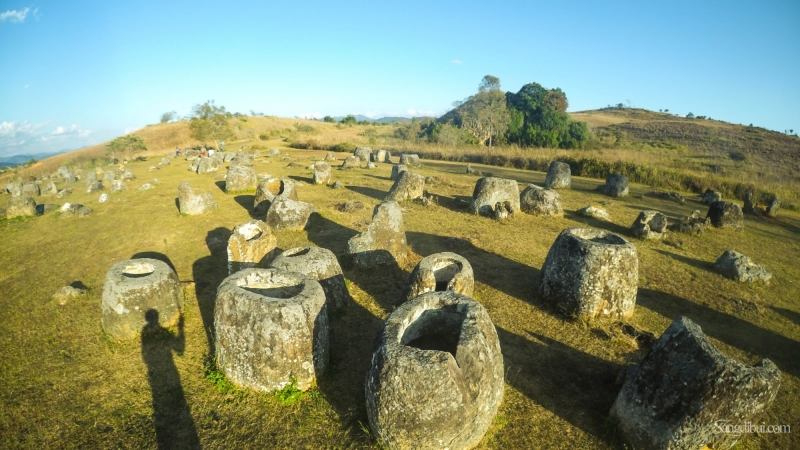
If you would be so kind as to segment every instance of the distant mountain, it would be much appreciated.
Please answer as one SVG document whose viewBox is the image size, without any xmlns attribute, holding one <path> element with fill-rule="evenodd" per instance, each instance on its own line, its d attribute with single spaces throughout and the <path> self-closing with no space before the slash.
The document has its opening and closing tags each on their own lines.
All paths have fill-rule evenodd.
<svg viewBox="0 0 800 450">
<path fill-rule="evenodd" d="M 415 119 L 419 120 L 424 119 L 429 119 L 429 117 L 419 116 L 421 117 L 413 117 L 391 116 L 382 117 L 377 119 L 358 114 L 360 115 L 354 115 L 354 116 L 358 122 L 370 122 L 386 124 L 397 123 L 402 123 L 409 122 Z M 338 122 L 346 116 L 338 116 L 333 118 Z"/>
<path fill-rule="evenodd" d="M 32 160 L 38 160 L 64 152 L 64 151 L 51 152 L 30 154 L 19 155 L 5 156 L 0 156 L 0 168 L 11 167 L 26 163 Z"/>
</svg>

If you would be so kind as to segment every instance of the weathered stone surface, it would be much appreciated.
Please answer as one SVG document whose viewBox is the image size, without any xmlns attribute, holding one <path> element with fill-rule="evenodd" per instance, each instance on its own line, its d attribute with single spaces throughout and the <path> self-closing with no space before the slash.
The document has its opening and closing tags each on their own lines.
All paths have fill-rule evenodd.
<svg viewBox="0 0 800 450">
<path fill-rule="evenodd" d="M 402 211 L 397 202 L 383 202 L 375 207 L 372 218 L 367 230 L 351 238 L 348 242 L 348 254 L 353 257 L 353 261 L 358 267 L 369 268 L 378 265 L 384 265 L 396 263 L 401 264 L 407 259 L 409 251 L 406 240 Z"/>
<path fill-rule="evenodd" d="M 335 181 L 331 187 L 333 188 L 331 189 L 340 189 L 344 188 L 344 184 L 339 181 Z"/>
<path fill-rule="evenodd" d="M 228 273 L 231 274 L 242 269 L 255 267 L 266 258 L 274 251 L 277 245 L 277 239 L 265 222 L 258 220 L 252 220 L 235 226 L 228 240 L 227 249 Z"/>
<path fill-rule="evenodd" d="M 21 194 L 23 197 L 27 196 L 32 197 L 41 195 L 41 190 L 39 185 L 33 182 L 22 183 Z"/>
<path fill-rule="evenodd" d="M 407 296 L 409 300 L 417 297 L 427 292 L 451 291 L 468 297 L 472 296 L 474 285 L 474 274 L 470 263 L 463 256 L 450 252 L 443 252 L 430 255 L 424 258 L 419 262 L 410 275 Z"/>
<path fill-rule="evenodd" d="M 772 403 L 780 387 L 780 372 L 776 365 L 766 358 L 757 365 L 749 367 L 719 352 L 707 339 L 700 327 L 687 318 L 679 318 L 670 325 L 639 365 L 628 370 L 624 383 L 609 413 L 632 448 L 653 449 L 695 449 L 711 447 L 716 449 L 731 448 L 739 438 L 740 434 L 720 432 L 719 424 L 741 426 L 752 421 Z"/>
<path fill-rule="evenodd" d="M 675 202 L 681 204 L 685 204 L 686 199 L 678 192 L 670 191 L 650 191 L 647 195 L 651 197 L 658 198 Z"/>
<path fill-rule="evenodd" d="M 342 169 L 349 169 L 356 168 L 360 167 L 361 163 L 360 159 L 354 156 L 350 155 L 345 158 L 340 167 Z"/>
<path fill-rule="evenodd" d="M 610 216 L 608 212 L 603 208 L 591 205 L 585 207 L 578 210 L 578 214 L 585 217 L 588 217 L 600 220 L 610 220 Z"/>
<path fill-rule="evenodd" d="M 276 148 L 272 148 L 271 150 L 270 148 L 268 155 L 272 157 L 280 155 L 280 150 Z"/>
<path fill-rule="evenodd" d="M 315 210 L 312 204 L 280 196 L 272 202 L 266 215 L 266 223 L 273 229 L 281 229 L 304 230 L 311 215 Z"/>
<path fill-rule="evenodd" d="M 765 214 L 769 217 L 777 217 L 779 209 L 781 204 L 778 198 L 774 197 L 773 199 L 768 202 L 765 210 Z"/>
<path fill-rule="evenodd" d="M 204 213 L 217 206 L 211 194 L 207 192 L 203 193 L 195 193 L 189 184 L 190 183 L 183 181 L 178 187 L 178 200 L 179 210 L 181 214 L 192 215 L 198 215 Z"/>
<path fill-rule="evenodd" d="M 325 161 L 328 162 L 332 162 L 337 160 L 335 153 L 331 152 L 327 152 L 325 157 Z"/>
<path fill-rule="evenodd" d="M 247 165 L 234 165 L 229 168 L 226 174 L 225 181 L 225 192 L 240 192 L 249 191 L 257 186 L 257 178 L 255 170 L 251 167 Z"/>
<path fill-rule="evenodd" d="M 549 166 L 544 184 L 544 187 L 548 189 L 567 189 L 571 187 L 571 167 L 566 163 L 558 161 L 552 161 Z"/>
<path fill-rule="evenodd" d="M 366 163 L 370 161 L 372 157 L 372 149 L 368 147 L 359 147 L 354 150 L 353 156 Z"/>
<path fill-rule="evenodd" d="M 19 217 L 30 217 L 36 215 L 36 203 L 32 198 L 25 196 L 15 196 L 10 198 L 5 211 L 5 219 L 11 219 Z"/>
<path fill-rule="evenodd" d="M 513 180 L 494 177 L 483 177 L 478 180 L 474 189 L 470 209 L 473 213 L 493 217 L 499 209 L 497 207 L 498 202 L 503 203 L 507 201 L 512 215 L 520 210 L 520 194 L 517 182 Z"/>
<path fill-rule="evenodd" d="M 254 199 L 254 209 L 257 214 L 261 215 L 266 213 L 273 201 L 278 197 L 294 200 L 298 200 L 296 189 L 296 185 L 294 181 L 288 178 L 268 177 L 258 183 Z"/>
<path fill-rule="evenodd" d="M 22 195 L 22 182 L 18 180 L 12 180 L 5 185 L 5 191 L 13 197 L 17 197 Z"/>
<path fill-rule="evenodd" d="M 269 266 L 289 272 L 297 272 L 318 281 L 325 292 L 328 307 L 332 309 L 339 309 L 348 304 L 351 298 L 347 289 L 341 266 L 333 252 L 321 247 L 313 246 L 309 247 L 300 247 L 288 249 L 278 255 Z"/>
<path fill-rule="evenodd" d="M 586 228 L 572 228 L 562 231 L 550 248 L 542 269 L 540 288 L 542 297 L 567 316 L 587 320 L 600 316 L 615 318 L 626 318 L 631 316 L 635 306 L 638 287 L 638 260 L 636 248 L 623 238 L 610 232 Z"/>
<path fill-rule="evenodd" d="M 65 182 L 70 183 L 77 181 L 76 174 L 69 168 L 65 166 L 60 166 L 57 170 L 57 175 L 62 178 Z"/>
<path fill-rule="evenodd" d="M 425 187 L 425 177 L 408 171 L 403 171 L 392 186 L 384 199 L 386 201 L 393 201 L 400 202 L 408 200 L 414 200 L 423 196 Z"/>
<path fill-rule="evenodd" d="M 757 214 L 757 207 L 753 191 L 747 191 L 744 196 L 743 213 L 752 214 Z"/>
<path fill-rule="evenodd" d="M 371 430 L 383 447 L 394 448 L 469 449 L 478 444 L 490 425 L 502 400 L 504 387 L 503 357 L 495 328 L 484 307 L 468 297 L 449 291 L 426 293 L 403 304 L 390 314 L 379 339 L 379 345 L 373 356 L 365 387 L 367 416 Z"/>
<path fill-rule="evenodd" d="M 401 173 L 408 171 L 408 166 L 401 164 L 396 164 L 392 166 L 391 179 L 393 180 L 397 180 L 400 176 Z"/>
<path fill-rule="evenodd" d="M 178 277 L 171 267 L 162 261 L 148 258 L 141 258 L 118 262 L 111 267 L 107 273 L 103 289 L 101 308 L 102 326 L 105 332 L 114 337 L 122 339 L 134 337 L 139 334 L 146 323 L 145 316 L 148 310 L 157 310 L 161 325 L 166 327 L 176 324 L 180 317 L 183 304 L 182 292 Z"/>
<path fill-rule="evenodd" d="M 382 150 L 376 150 L 372 155 L 372 161 L 378 163 L 391 163 L 391 154 L 389 151 L 380 149 Z"/>
<path fill-rule="evenodd" d="M 673 224 L 670 224 L 669 229 L 678 232 L 698 235 L 705 231 L 710 224 L 710 219 L 702 215 L 700 211 L 694 210 L 692 214 Z"/>
<path fill-rule="evenodd" d="M 56 185 L 53 181 L 47 181 L 43 183 L 42 182 L 41 190 L 41 194 L 44 195 L 54 195 L 58 193 L 58 189 Z"/>
<path fill-rule="evenodd" d="M 118 179 L 119 180 L 114 180 L 111 185 L 111 188 L 112 192 L 118 192 L 124 190 L 125 186 L 124 182 L 123 181 Z"/>
<path fill-rule="evenodd" d="M 84 205 L 75 203 L 65 203 L 58 210 L 62 215 L 67 216 L 71 216 L 84 217 L 89 215 L 93 212 L 92 209 Z"/>
<path fill-rule="evenodd" d="M 707 189 L 701 196 L 701 201 L 706 204 L 710 205 L 716 202 L 722 201 L 722 194 L 719 192 L 711 189 Z"/>
<path fill-rule="evenodd" d="M 298 388 L 305 390 L 314 385 L 318 377 L 323 374 L 328 363 L 329 339 L 328 318 L 324 291 L 318 282 L 299 273 L 273 269 L 261 269 L 253 268 L 236 272 L 225 279 L 218 288 L 215 306 L 215 346 L 218 366 L 232 383 L 263 391 L 272 391 L 280 389 L 294 381 Z"/>
<path fill-rule="evenodd" d="M 364 203 L 360 201 L 356 200 L 349 200 L 337 204 L 333 207 L 338 211 L 347 213 L 362 209 L 364 208 Z"/>
<path fill-rule="evenodd" d="M 736 204 L 729 202 L 720 201 L 710 204 L 707 216 L 710 220 L 713 226 L 721 228 L 740 228 L 743 224 L 743 213 L 740 207 Z"/>
<path fill-rule="evenodd" d="M 522 211 L 533 215 L 550 216 L 563 216 L 563 211 L 560 199 L 558 192 L 552 189 L 545 189 L 530 183 L 520 195 L 520 204 Z"/>
<path fill-rule="evenodd" d="M 608 196 L 617 197 L 623 197 L 629 195 L 629 181 L 623 174 L 613 173 L 606 178 L 606 183 L 597 189 Z"/>
<path fill-rule="evenodd" d="M 631 231 L 634 236 L 644 239 L 650 239 L 655 240 L 662 239 L 667 235 L 668 220 L 666 216 L 661 212 L 650 210 L 641 211 L 631 227 Z"/>
<path fill-rule="evenodd" d="M 102 203 L 106 203 L 109 199 L 109 195 L 106 193 L 101 193 L 101 194 L 98 199 L 98 202 L 102 204 Z"/>
<path fill-rule="evenodd" d="M 399 163 L 402 165 L 411 166 L 419 166 L 421 163 L 419 155 L 415 154 L 401 154 Z"/>
<path fill-rule="evenodd" d="M 728 249 L 723 252 L 714 263 L 715 270 L 726 277 L 737 281 L 746 282 L 756 282 L 758 281 L 769 282 L 773 276 L 764 267 L 753 262 L 751 258 L 733 250 Z"/>
<path fill-rule="evenodd" d="M 82 297 L 86 295 L 87 289 L 77 286 L 72 285 L 68 285 L 60 288 L 53 294 L 52 299 L 60 305 L 63 306 L 71 301 Z"/>
<path fill-rule="evenodd" d="M 219 159 L 215 158 L 206 157 L 202 157 L 194 160 L 190 166 L 190 170 L 198 174 L 203 174 L 207 173 L 216 172 L 220 168 L 221 164 Z"/>
<path fill-rule="evenodd" d="M 319 161 L 313 164 L 312 172 L 313 180 L 314 184 L 328 184 L 331 180 L 331 166 L 327 163 Z"/>
</svg>

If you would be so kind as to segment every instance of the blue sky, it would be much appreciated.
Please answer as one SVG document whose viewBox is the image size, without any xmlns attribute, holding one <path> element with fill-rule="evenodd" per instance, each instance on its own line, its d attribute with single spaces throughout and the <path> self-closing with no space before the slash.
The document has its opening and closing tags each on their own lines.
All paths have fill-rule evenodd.
<svg viewBox="0 0 800 450">
<path fill-rule="evenodd" d="M 371 116 L 437 114 L 474 92 L 481 77 L 489 72 L 501 78 L 504 89 L 515 91 L 531 80 L 566 91 L 572 111 L 623 103 L 651 109 L 669 108 L 671 112 L 701 114 L 738 123 L 751 123 L 777 130 L 800 129 L 800 1 L 612 2 L 586 1 L 557 2 L 384 2 L 164 2 L 0 1 L 0 155 L 49 151 L 95 143 L 158 120 L 161 113 L 173 110 L 186 115 L 194 104 L 211 99 L 233 111 L 292 116 L 359 113 Z"/>
</svg>

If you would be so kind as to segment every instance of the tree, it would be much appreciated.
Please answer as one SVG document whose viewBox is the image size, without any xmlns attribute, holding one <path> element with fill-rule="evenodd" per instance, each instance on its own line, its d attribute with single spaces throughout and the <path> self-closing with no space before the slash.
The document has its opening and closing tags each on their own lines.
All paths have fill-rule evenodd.
<svg viewBox="0 0 800 450">
<path fill-rule="evenodd" d="M 335 120 L 332 116 L 326 115 L 325 117 L 324 115 L 323 121 L 326 122 L 330 123 L 335 122 Z"/>
<path fill-rule="evenodd" d="M 351 114 L 346 116 L 340 120 L 340 123 L 347 125 L 352 125 L 357 123 L 357 119 Z"/>
<path fill-rule="evenodd" d="M 484 76 L 479 85 L 479 92 L 496 91 L 501 91 L 500 79 L 495 76 L 488 74 Z"/>
<path fill-rule="evenodd" d="M 462 105 L 459 109 L 459 121 L 462 127 L 471 133 L 480 144 L 491 146 L 501 137 L 505 135 L 508 128 L 510 119 L 506 102 L 505 94 L 498 90 L 481 90 Z"/>
<path fill-rule="evenodd" d="M 228 122 L 229 114 L 223 106 L 219 106 L 215 105 L 213 99 L 202 104 L 196 105 L 193 109 L 193 114 L 189 126 L 192 137 L 205 143 L 209 140 L 214 140 L 218 148 L 220 142 L 233 136 L 233 132 Z"/>
<path fill-rule="evenodd" d="M 686 116 L 686 118 L 691 119 L 693 119 L 695 117 L 693 113 L 691 112 L 689 112 Z"/>
<path fill-rule="evenodd" d="M 160 123 L 163 124 L 168 123 L 174 120 L 177 114 L 175 111 L 170 111 L 162 114 L 160 119 Z"/>
<path fill-rule="evenodd" d="M 135 153 L 146 151 L 147 149 L 146 145 L 141 137 L 133 134 L 128 134 L 128 135 L 117 137 L 106 145 L 108 151 L 114 160 L 123 159 L 128 159 Z"/>
</svg>

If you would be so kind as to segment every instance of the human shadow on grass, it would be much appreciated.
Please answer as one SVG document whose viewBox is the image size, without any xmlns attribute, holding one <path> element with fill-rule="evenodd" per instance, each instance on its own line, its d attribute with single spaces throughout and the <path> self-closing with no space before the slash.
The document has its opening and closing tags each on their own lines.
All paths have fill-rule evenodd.
<svg viewBox="0 0 800 450">
<path fill-rule="evenodd" d="M 366 441 L 370 438 L 363 433 L 361 425 L 367 423 L 364 392 L 364 381 L 369 368 L 377 337 L 383 325 L 383 321 L 356 302 L 352 301 L 339 310 L 329 311 L 330 345 L 330 361 L 327 371 L 318 381 L 320 391 L 335 409 L 354 439 Z M 357 285 L 377 301 L 382 307 L 396 297 L 396 286 L 401 278 L 394 269 L 378 268 L 372 273 L 362 271 L 351 266 L 346 255 L 347 241 L 358 233 L 353 230 L 315 213 L 310 217 L 307 230 L 309 240 L 319 246 L 331 250 L 337 257 L 344 268 L 346 278 Z"/>
<path fill-rule="evenodd" d="M 690 257 L 659 249 L 656 249 L 657 252 L 668 257 L 673 259 L 677 261 L 691 266 L 705 271 L 711 271 L 713 268 L 713 264 L 709 262 Z"/>
<path fill-rule="evenodd" d="M 177 334 L 173 334 L 159 324 L 159 312 L 150 308 L 145 314 L 146 323 L 141 332 L 141 346 L 142 356 L 147 368 L 147 377 L 151 389 L 154 426 L 159 449 L 172 449 L 176 448 L 197 449 L 201 448 L 196 428 L 184 392 L 172 352 L 182 356 L 185 348 L 185 342 L 183 318 L 179 319 Z"/>
<path fill-rule="evenodd" d="M 206 244 L 210 252 L 209 256 L 202 257 L 194 262 L 192 267 L 195 286 L 195 293 L 207 339 L 209 357 L 214 355 L 214 307 L 217 287 L 228 274 L 227 263 L 227 242 L 232 230 L 222 227 L 218 227 L 208 232 L 206 238 Z"/>
<path fill-rule="evenodd" d="M 263 219 L 263 215 L 259 216 L 254 208 L 254 203 L 255 195 L 238 195 L 233 198 L 238 204 L 247 211 L 251 218 L 256 219 Z"/>
<path fill-rule="evenodd" d="M 527 336 L 521 336 L 497 326 L 504 362 L 506 381 L 527 397 L 582 430 L 604 441 L 608 441 L 606 419 L 619 390 L 617 380 L 622 366 L 599 358 L 546 336 L 528 331 Z"/>
<path fill-rule="evenodd" d="M 538 289 L 540 271 L 534 268 L 489 251 L 477 247 L 465 239 L 419 232 L 406 232 L 407 238 L 410 245 L 416 253 L 425 256 L 440 252 L 454 252 L 467 259 L 472 267 L 476 281 L 489 286 L 527 303 L 533 303 L 540 304 L 538 300 L 533 300 Z"/>
<path fill-rule="evenodd" d="M 162 253 L 158 252 L 148 251 L 138 252 L 131 256 L 131 259 L 147 258 L 154 259 L 161 261 L 167 264 L 171 269 L 177 273 L 177 271 L 174 265 L 168 256 Z"/>
<path fill-rule="evenodd" d="M 800 376 L 800 342 L 791 339 L 734 316 L 668 293 L 647 289 L 639 288 L 637 303 L 642 306 L 671 320 L 685 316 L 698 323 L 706 334 L 737 348 L 770 359 L 777 364 L 779 368 L 796 376 Z"/>
<path fill-rule="evenodd" d="M 600 220 L 594 218 L 582 216 L 576 212 L 568 211 L 564 212 L 565 217 L 572 220 L 589 226 L 595 228 L 604 229 L 611 232 L 625 236 L 630 236 L 630 228 L 624 227 L 612 222 Z"/>
<path fill-rule="evenodd" d="M 388 193 L 374 188 L 359 186 L 346 186 L 347 189 L 356 193 L 376 199 L 379 201 L 383 201 Z"/>
</svg>

